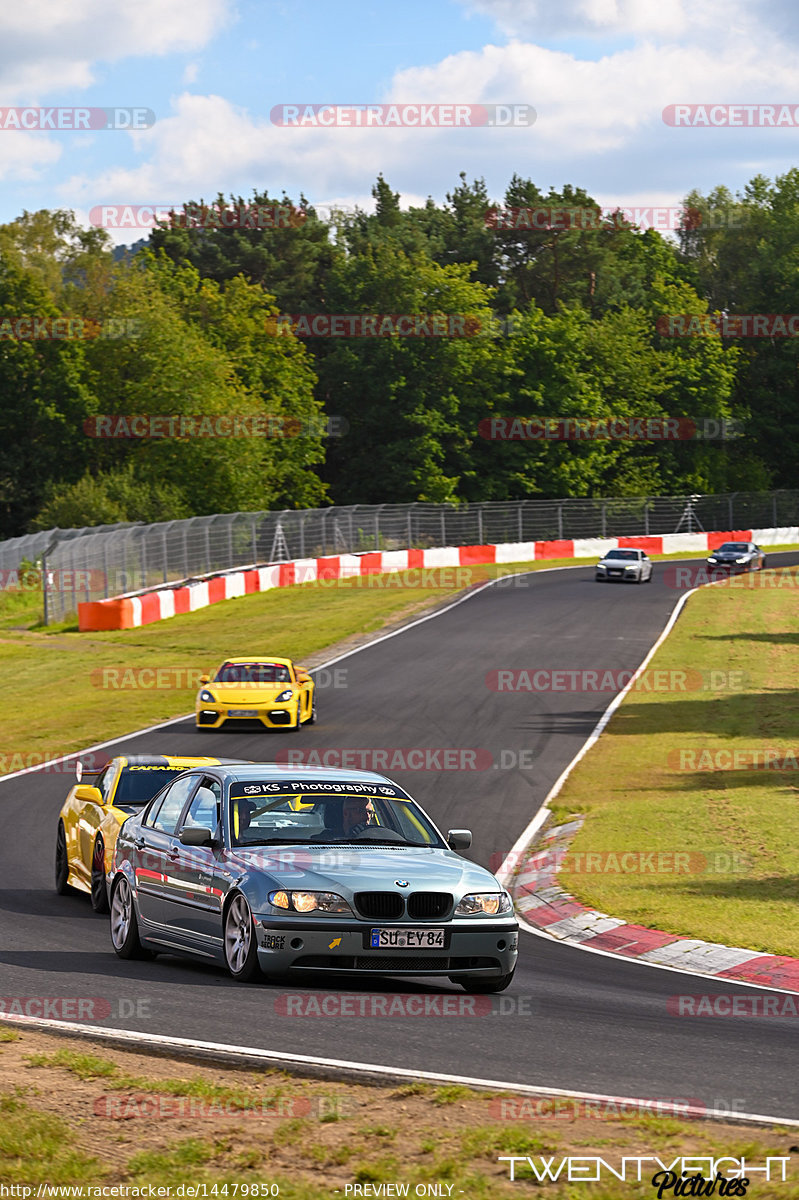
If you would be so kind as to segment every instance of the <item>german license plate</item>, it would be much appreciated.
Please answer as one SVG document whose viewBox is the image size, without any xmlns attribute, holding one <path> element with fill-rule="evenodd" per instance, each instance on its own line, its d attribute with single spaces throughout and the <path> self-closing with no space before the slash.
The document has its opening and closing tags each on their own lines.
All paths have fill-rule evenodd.
<svg viewBox="0 0 799 1200">
<path fill-rule="evenodd" d="M 440 929 L 371 928 L 370 948 L 443 948 L 445 944 L 445 930 Z"/>
<path fill-rule="evenodd" d="M 257 710 L 247 709 L 232 709 L 228 711 L 228 716 L 235 717 L 255 717 L 258 715 Z"/>
</svg>

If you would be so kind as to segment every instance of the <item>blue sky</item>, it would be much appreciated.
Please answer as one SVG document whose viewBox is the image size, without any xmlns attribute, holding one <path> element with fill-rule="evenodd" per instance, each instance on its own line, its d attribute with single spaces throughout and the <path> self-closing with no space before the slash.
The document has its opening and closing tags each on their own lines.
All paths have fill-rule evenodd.
<svg viewBox="0 0 799 1200">
<path fill-rule="evenodd" d="M 790 0 L 464 0 L 405 0 L 397 5 L 359 0 L 288 2 L 237 0 L 140 0 L 134 7 L 109 6 L 105 0 L 27 0 L 0 13 L 0 106 L 140 106 L 155 110 L 157 121 L 148 131 L 0 131 L 0 221 L 9 221 L 26 209 L 69 207 L 85 225 L 94 206 L 180 203 L 230 193 L 249 197 L 254 190 L 305 196 L 323 212 L 328 205 L 371 207 L 370 187 L 381 170 L 404 204 L 443 199 L 457 184 L 459 172 L 485 179 L 492 198 L 500 200 L 514 171 L 545 188 L 569 183 L 586 188 L 602 205 L 677 206 L 688 190 L 725 184 L 736 192 L 758 171 L 772 177 L 799 163 L 799 121 L 791 128 L 670 128 L 660 114 L 669 103 L 799 103 L 799 19 Z M 537 110 L 534 126 L 506 129 L 278 128 L 269 121 L 272 106 L 285 103 L 529 103 Z M 133 241 L 143 230 L 114 233 L 115 240 Z"/>
</svg>

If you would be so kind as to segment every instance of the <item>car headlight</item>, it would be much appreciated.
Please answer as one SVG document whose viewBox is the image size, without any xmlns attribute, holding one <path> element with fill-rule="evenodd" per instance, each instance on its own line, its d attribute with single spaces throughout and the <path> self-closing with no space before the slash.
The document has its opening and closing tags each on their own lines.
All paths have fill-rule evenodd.
<svg viewBox="0 0 799 1200">
<path fill-rule="evenodd" d="M 599 564 L 598 562 L 596 569 L 599 570 L 603 571 L 607 569 L 605 564 L 600 562 Z"/>
<path fill-rule="evenodd" d="M 292 699 L 294 694 L 292 689 L 288 688 L 281 692 L 276 698 L 275 703 L 281 703 L 286 702 Z"/>
<path fill-rule="evenodd" d="M 510 912 L 513 908 L 509 893 L 502 892 L 469 894 L 463 897 L 455 909 L 454 916 L 489 915 L 498 915 Z"/>
<path fill-rule="evenodd" d="M 633 571 L 637 569 L 639 564 L 635 563 L 636 564 L 630 564 L 625 567 L 625 570 L 629 571 Z"/>
<path fill-rule="evenodd" d="M 746 556 L 736 558 L 736 564 L 744 564 L 749 561 L 747 556 Z"/>
<path fill-rule="evenodd" d="M 209 690 L 204 688 L 200 691 L 199 696 L 200 701 L 207 703 L 215 703 L 216 701 L 215 697 Z"/>
<path fill-rule="evenodd" d="M 342 913 L 353 915 L 351 907 L 344 898 L 334 893 L 326 892 L 308 892 L 279 890 L 270 893 L 268 897 L 269 901 L 274 907 L 301 913 L 319 912 L 328 913 Z"/>
<path fill-rule="evenodd" d="M 706 561 L 713 564 L 717 563 L 717 558 L 713 556 L 709 557 L 708 557 Z"/>
</svg>

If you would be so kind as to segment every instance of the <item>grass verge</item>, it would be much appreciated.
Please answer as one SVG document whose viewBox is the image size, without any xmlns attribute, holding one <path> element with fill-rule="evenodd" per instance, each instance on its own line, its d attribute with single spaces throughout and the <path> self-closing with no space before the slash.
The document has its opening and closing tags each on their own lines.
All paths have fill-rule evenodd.
<svg viewBox="0 0 799 1200">
<path fill-rule="evenodd" d="M 615 1106 L 517 1096 L 417 1083 L 391 1087 L 299 1079 L 283 1072 L 198 1065 L 103 1047 L 88 1052 L 86 1042 L 26 1030 L 0 1048 L 0 1184 L 73 1185 L 75 1199 L 93 1200 L 97 1188 L 118 1186 L 175 1188 L 204 1185 L 194 1196 L 279 1196 L 287 1200 L 313 1200 L 356 1195 L 462 1196 L 472 1200 L 510 1200 L 539 1189 L 526 1164 L 518 1164 L 515 1183 L 502 1156 L 530 1156 L 542 1172 L 541 1157 L 552 1159 L 554 1171 L 565 1157 L 599 1158 L 619 1171 L 624 1157 L 742 1158 L 761 1168 L 768 1157 L 789 1156 L 795 1132 L 650 1114 L 644 1102 L 621 1115 Z M 593 1200 L 654 1195 L 649 1178 L 621 1183 L 603 1168 L 604 1182 L 590 1188 Z M 756 1195 L 764 1200 L 799 1200 L 799 1188 L 788 1167 L 788 1180 L 756 1181 Z M 544 1183 L 548 1200 L 572 1200 L 585 1194 L 584 1183 Z"/>
<path fill-rule="evenodd" d="M 551 562 L 493 565 L 406 572 L 303 584 L 235 599 L 134 630 L 82 634 L 74 631 L 6 628 L 0 632 L 0 705 L 4 713 L 0 775 L 193 710 L 199 673 L 215 668 L 226 656 L 269 652 L 287 655 L 310 667 L 384 629 L 400 624 L 472 587 L 515 572 L 567 565 L 566 559 Z M 319 706 L 324 720 L 325 697 L 320 694 Z M 198 753 L 213 753 L 204 746 Z"/>
<path fill-rule="evenodd" d="M 737 577 L 730 586 L 705 587 L 689 599 L 674 629 L 652 661 L 642 688 L 632 688 L 600 739 L 570 775 L 552 810 L 557 820 L 582 813 L 588 818 L 572 843 L 558 881 L 580 900 L 618 918 L 698 939 L 799 957 L 799 926 L 796 919 L 796 882 L 799 877 L 799 847 L 793 833 L 799 822 L 799 691 L 795 682 L 799 621 L 795 587 L 764 587 L 780 573 L 767 571 L 761 576 Z M 687 676 L 696 690 L 679 690 L 671 683 L 684 671 L 702 673 Z M 767 768 L 765 751 L 774 752 Z"/>
</svg>

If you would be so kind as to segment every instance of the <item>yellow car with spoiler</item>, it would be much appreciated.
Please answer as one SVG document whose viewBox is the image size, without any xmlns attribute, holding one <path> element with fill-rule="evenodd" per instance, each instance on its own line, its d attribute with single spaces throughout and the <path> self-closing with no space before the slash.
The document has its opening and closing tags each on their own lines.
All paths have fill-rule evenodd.
<svg viewBox="0 0 799 1200">
<path fill-rule="evenodd" d="M 210 757 L 150 755 L 117 755 L 95 770 L 88 770 L 79 759 L 76 766 L 76 783 L 71 789 L 59 814 L 56 844 L 55 873 L 55 890 L 62 895 L 74 890 L 89 894 L 94 911 L 105 912 L 109 910 L 106 880 L 113 867 L 114 852 L 119 828 L 129 816 L 140 811 L 162 787 L 184 771 L 196 767 L 222 765 L 242 761 Z"/>
<path fill-rule="evenodd" d="M 262 728 L 299 730 L 303 724 L 316 723 L 315 684 L 309 672 L 288 658 L 267 656 L 261 657 L 248 656 L 227 659 L 212 676 L 200 676 L 201 687 L 197 695 L 195 709 L 196 726 L 198 730 L 219 729 L 227 723 L 258 725 Z"/>
</svg>

